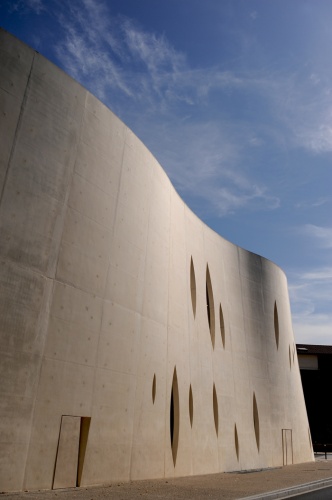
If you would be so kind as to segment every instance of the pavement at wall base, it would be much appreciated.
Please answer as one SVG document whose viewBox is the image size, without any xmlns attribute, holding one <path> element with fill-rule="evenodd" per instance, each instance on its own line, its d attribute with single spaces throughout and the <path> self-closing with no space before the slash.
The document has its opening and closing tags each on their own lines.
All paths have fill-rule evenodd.
<svg viewBox="0 0 332 500">
<path fill-rule="evenodd" d="M 45 490 L 7 493 L 1 492 L 0 500 L 119 500 L 146 499 L 199 500 L 207 498 L 211 500 L 267 499 L 286 498 L 299 492 L 309 491 L 332 483 L 332 454 L 327 454 L 329 459 L 325 460 L 325 455 L 317 455 L 315 462 L 253 471 L 240 471 L 229 473 L 221 473 L 187 477 L 123 482 L 119 481 L 108 485 L 102 486 L 52 490 Z"/>
</svg>

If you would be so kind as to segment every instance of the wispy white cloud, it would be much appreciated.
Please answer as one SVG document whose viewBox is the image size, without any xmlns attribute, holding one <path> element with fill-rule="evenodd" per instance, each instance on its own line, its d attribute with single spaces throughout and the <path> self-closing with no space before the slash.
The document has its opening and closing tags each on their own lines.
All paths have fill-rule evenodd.
<svg viewBox="0 0 332 500">
<path fill-rule="evenodd" d="M 184 55 L 173 48 L 164 36 L 158 36 L 153 33 L 144 32 L 129 19 L 125 19 L 122 24 L 122 28 L 125 35 L 125 41 L 132 56 L 138 59 L 144 63 L 153 77 L 158 77 L 160 73 L 172 74 L 175 78 L 177 73 L 181 71 L 186 64 L 186 59 Z"/>
<path fill-rule="evenodd" d="M 299 127 L 296 136 L 297 139 L 302 146 L 316 153 L 324 153 L 332 151 L 332 122 L 329 117 L 325 117 L 323 113 L 318 123 L 316 123 L 316 128 L 312 127 L 312 124 L 304 126 Z M 323 123 L 320 121 L 323 120 Z"/>
<path fill-rule="evenodd" d="M 65 35 L 56 43 L 55 50 L 58 58 L 70 74 L 81 81 L 91 83 L 98 91 L 98 97 L 102 93 L 105 101 L 107 89 L 116 88 L 136 100 L 145 100 L 153 111 L 164 111 L 173 104 L 184 103 L 190 106 L 198 104 L 207 97 L 212 90 L 238 88 L 246 83 L 241 76 L 216 67 L 206 68 L 193 68 L 189 66 L 185 55 L 174 48 L 164 35 L 158 35 L 152 32 L 145 31 L 132 20 L 124 17 L 112 17 L 106 3 L 94 0 L 85 0 L 79 4 L 74 0 L 70 5 L 71 15 L 56 11 Z"/>
<path fill-rule="evenodd" d="M 46 9 L 46 8 L 42 0 L 25 0 L 26 3 L 28 7 L 29 7 L 33 10 L 38 14 L 39 14 Z"/>
<path fill-rule="evenodd" d="M 318 226 L 311 224 L 305 224 L 300 230 L 301 232 L 315 240 L 318 245 L 324 248 L 332 248 L 332 227 L 324 227 Z"/>
<path fill-rule="evenodd" d="M 289 145 L 302 148 L 311 151 L 316 154 L 327 153 L 332 152 L 332 106 L 331 102 L 329 84 L 323 83 L 317 75 L 305 77 L 299 71 L 299 74 L 295 73 L 282 77 L 278 81 L 278 87 L 276 97 L 276 111 L 281 122 L 286 126 L 289 133 Z"/>
<path fill-rule="evenodd" d="M 315 343 L 322 344 L 331 342 L 332 332 L 332 267 L 327 267 L 323 268 L 317 268 L 300 272 L 292 273 L 289 288 L 292 309 L 293 323 L 296 341 L 303 343 Z"/>
<path fill-rule="evenodd" d="M 274 175 L 268 155 L 263 158 L 261 172 L 257 170 L 255 161 L 264 147 L 270 155 L 269 142 L 275 148 L 272 152 L 277 154 L 294 149 L 320 154 L 332 152 L 332 88 L 323 68 L 306 63 L 283 68 L 280 64 L 256 67 L 251 66 L 252 39 L 243 40 L 248 62 L 236 70 L 216 63 L 210 66 L 192 66 L 185 54 L 177 50 L 164 35 L 145 30 L 130 18 L 112 15 L 112 2 L 100 0 L 73 0 L 66 2 L 59 0 L 19 0 L 12 2 L 12 9 L 30 9 L 39 14 L 45 9 L 58 19 L 58 37 L 53 47 L 59 64 L 116 112 L 143 140 L 161 163 L 183 198 L 198 200 L 196 209 L 221 217 L 241 210 L 274 210 L 282 203 L 274 190 Z M 291 273 L 290 289 L 296 338 L 298 342 L 311 338 L 332 336 L 331 297 L 331 267 L 306 269 L 301 272 Z M 300 232 L 308 237 L 326 253 L 332 246 L 332 228 L 308 224 L 301 227 Z M 254 112 L 248 113 L 250 120 L 240 121 L 226 111 L 233 96 L 234 102 L 255 105 Z M 318 207 L 331 200 L 318 196 L 313 202 L 294 202 L 296 207 Z M 248 13 L 253 22 L 258 18 L 257 11 Z M 260 180 L 262 171 L 269 186 Z M 292 182 L 290 174 L 286 182 Z"/>
<path fill-rule="evenodd" d="M 212 211 L 219 216 L 249 207 L 255 210 L 274 209 L 279 206 L 279 199 L 269 192 L 268 188 L 239 167 L 242 160 L 239 131 L 231 138 L 229 124 L 193 120 L 190 115 L 191 109 L 203 104 L 212 91 L 238 89 L 246 85 L 257 85 L 248 78 L 216 67 L 191 69 L 185 55 L 175 49 L 164 36 L 142 30 L 136 23 L 127 18 L 115 18 L 111 16 L 105 3 L 94 0 L 84 0 L 79 6 L 74 0 L 71 4 L 71 15 L 57 14 L 64 31 L 55 48 L 58 58 L 70 74 L 83 83 L 108 105 L 116 103 L 122 94 L 130 100 L 122 117 L 130 116 L 131 126 L 137 130 L 161 162 L 179 191 L 187 197 L 195 196 L 204 201 L 207 211 Z M 245 142 L 259 148 L 262 140 L 250 130 Z M 186 119 L 182 119 L 183 108 L 178 104 L 183 104 L 189 111 Z"/>
<path fill-rule="evenodd" d="M 319 84 L 321 81 L 321 80 L 318 76 L 317 74 L 313 73 L 311 73 L 309 79 L 310 77 L 310 79 L 313 83 L 315 85 Z"/>
<path fill-rule="evenodd" d="M 43 0 L 19 0 L 11 2 L 10 1 L 9 8 L 9 12 L 20 11 L 29 9 L 36 13 L 38 16 L 42 12 L 46 10 L 46 7 Z"/>
<path fill-rule="evenodd" d="M 60 14 L 60 23 L 63 29 L 64 36 L 59 38 L 55 48 L 57 56 L 67 71 L 86 85 L 105 101 L 111 92 L 116 90 L 131 98 L 133 103 L 145 105 L 146 112 L 166 112 L 181 103 L 188 106 L 200 106 L 209 101 L 213 93 L 244 90 L 258 96 L 262 106 L 274 115 L 275 131 L 279 128 L 279 133 L 283 133 L 286 147 L 299 146 L 317 153 L 332 151 L 332 110 L 328 85 L 320 73 L 307 69 L 305 77 L 295 71 L 275 71 L 270 68 L 255 70 L 245 70 L 240 74 L 218 66 L 193 68 L 189 64 L 185 55 L 174 48 L 164 36 L 144 30 L 132 20 L 124 17 L 115 17 L 111 15 L 111 8 L 106 2 L 95 0 L 73 1 L 68 4 L 70 12 Z M 27 0 L 26 5 L 37 12 L 46 7 L 42 0 Z M 260 146 L 262 140 L 256 132 L 256 140 L 252 145 Z M 252 19 L 257 19 L 257 14 L 254 10 L 251 14 Z M 280 132 L 286 126 L 287 132 Z M 250 126 L 254 129 L 255 125 L 251 122 Z M 56 16 L 62 11 L 58 9 Z"/>
<path fill-rule="evenodd" d="M 332 329 L 332 315 L 326 314 L 319 315 L 315 315 L 311 317 L 304 318 L 299 316 L 295 318 L 293 315 L 293 326 L 295 339 L 296 343 L 312 344 L 325 345 L 331 345 Z"/>
<path fill-rule="evenodd" d="M 74 1 L 70 3 L 70 15 L 57 10 L 57 17 L 64 31 L 64 36 L 60 38 L 55 46 L 55 53 L 67 71 L 74 77 L 86 85 L 100 98 L 105 101 L 107 92 L 113 89 L 119 90 L 128 96 L 132 96 L 132 92 L 127 82 L 127 75 L 120 65 L 115 62 L 114 58 L 119 52 L 119 44 L 117 38 L 112 35 L 112 23 L 105 5 L 95 0 L 85 0 L 79 5 Z"/>
<path fill-rule="evenodd" d="M 70 15 L 61 10 L 61 2 L 57 2 L 56 14 L 63 31 L 55 46 L 55 52 L 64 69 L 86 86 L 124 119 L 140 136 L 161 162 L 178 189 L 199 197 L 221 216 L 248 207 L 257 210 L 276 209 L 280 204 L 280 200 L 267 186 L 257 180 L 254 173 L 243 169 L 246 158 L 242 151 L 244 143 L 257 152 L 266 142 L 266 138 L 273 142 L 284 143 L 284 147 L 300 146 L 318 153 L 332 150 L 332 110 L 327 93 L 320 93 L 322 86 L 320 75 L 313 71 L 309 72 L 305 82 L 295 74 L 276 72 L 268 68 L 257 71 L 244 69 L 241 73 L 217 66 L 192 68 L 185 55 L 174 48 L 165 36 L 144 30 L 131 19 L 112 15 L 111 6 L 101 0 L 72 0 L 68 5 L 70 9 Z M 269 128 L 258 121 L 240 125 L 228 122 L 207 122 L 196 117 L 206 110 L 216 96 L 226 96 L 242 91 L 252 94 L 264 109 L 273 116 L 273 125 Z M 320 97 L 309 101 L 307 97 L 310 86 L 314 86 Z M 43 8 L 43 0 L 29 0 L 31 9 Z M 257 13 L 251 12 L 252 20 L 256 19 Z"/>
<path fill-rule="evenodd" d="M 330 201 L 330 198 L 326 197 L 320 197 L 317 199 L 309 201 L 305 201 L 297 202 L 295 203 L 295 207 L 300 209 L 303 208 L 313 208 L 322 206 L 326 204 Z"/>
<path fill-rule="evenodd" d="M 154 143 L 158 143 L 161 164 L 168 166 L 167 170 L 175 186 L 186 199 L 191 196 L 203 201 L 203 209 L 205 214 L 209 212 L 221 217 L 241 209 L 263 210 L 277 208 L 281 201 L 269 192 L 268 188 L 257 180 L 253 181 L 252 176 L 245 172 L 240 166 L 244 161 L 241 150 L 226 124 L 211 122 L 198 123 L 184 122 L 175 122 L 167 130 L 167 134 L 163 133 L 165 127 L 164 123 L 155 127 L 151 140 L 151 148 L 154 149 Z"/>
<path fill-rule="evenodd" d="M 328 268 L 324 268 L 312 271 L 306 272 L 303 273 L 303 279 L 306 280 L 312 280 L 312 281 L 320 284 L 322 282 L 320 281 L 332 280 L 332 267 Z M 332 282 L 331 284 L 331 290 L 332 288 Z M 331 300 L 332 302 L 332 298 L 331 296 Z"/>
</svg>

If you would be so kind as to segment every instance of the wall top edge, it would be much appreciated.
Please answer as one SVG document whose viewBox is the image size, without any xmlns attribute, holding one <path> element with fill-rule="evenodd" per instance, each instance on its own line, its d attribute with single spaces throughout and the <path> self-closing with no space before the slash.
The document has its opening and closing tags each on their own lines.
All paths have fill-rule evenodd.
<svg viewBox="0 0 332 500">
<path fill-rule="evenodd" d="M 228 240 L 209 226 L 202 220 L 196 214 L 183 200 L 171 181 L 167 173 L 158 160 L 139 137 L 102 101 L 91 92 L 83 85 L 64 70 L 37 50 L 32 47 L 27 43 L 21 40 L 0 25 L 0 36 L 10 39 L 10 38 L 15 42 L 27 48 L 32 52 L 36 54 L 43 59 L 49 64 L 53 66 L 56 71 L 63 74 L 75 84 L 83 90 L 86 94 L 91 96 L 95 99 L 113 115 L 117 120 L 123 124 L 126 129 L 130 131 L 141 144 L 148 153 L 155 161 L 155 167 L 160 169 L 167 179 L 171 188 L 183 205 L 185 210 L 189 211 L 192 215 L 204 228 L 210 234 L 212 238 L 217 238 L 236 248 L 239 253 L 244 252 L 252 257 L 262 259 L 262 261 L 272 265 L 285 275 L 284 271 L 278 264 L 267 258 L 254 252 L 248 250 Z"/>
</svg>

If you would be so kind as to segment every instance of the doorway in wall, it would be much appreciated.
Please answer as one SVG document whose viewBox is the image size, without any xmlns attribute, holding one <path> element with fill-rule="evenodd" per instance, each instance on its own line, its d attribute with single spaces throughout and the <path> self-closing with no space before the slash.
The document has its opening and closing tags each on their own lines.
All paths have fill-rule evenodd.
<svg viewBox="0 0 332 500">
<path fill-rule="evenodd" d="M 85 417 L 66 415 L 62 415 L 59 434 L 52 489 L 76 487 L 81 485 L 82 474 L 87 443 L 91 418 Z"/>
<path fill-rule="evenodd" d="M 289 465 L 293 464 L 293 454 L 292 433 L 292 429 L 282 429 L 282 438 L 283 460 L 283 465 Z"/>
</svg>

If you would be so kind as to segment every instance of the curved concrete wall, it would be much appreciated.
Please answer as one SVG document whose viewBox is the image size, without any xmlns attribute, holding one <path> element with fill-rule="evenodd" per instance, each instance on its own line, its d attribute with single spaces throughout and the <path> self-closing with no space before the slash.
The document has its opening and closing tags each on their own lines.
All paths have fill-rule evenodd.
<svg viewBox="0 0 332 500">
<path fill-rule="evenodd" d="M 0 332 L 1 336 L 0 457 L 0 490 L 36 489 L 108 483 L 114 480 L 166 477 L 278 466 L 284 463 L 311 461 L 313 456 L 293 335 L 286 279 L 283 272 L 273 263 L 231 244 L 203 224 L 180 199 L 160 165 L 140 141 L 115 115 L 81 86 L 41 56 L 5 32 L 0 31 L 0 187 Z"/>
</svg>

